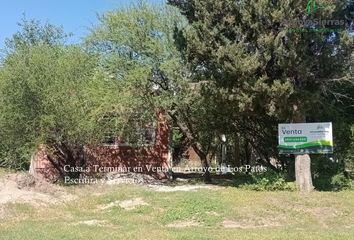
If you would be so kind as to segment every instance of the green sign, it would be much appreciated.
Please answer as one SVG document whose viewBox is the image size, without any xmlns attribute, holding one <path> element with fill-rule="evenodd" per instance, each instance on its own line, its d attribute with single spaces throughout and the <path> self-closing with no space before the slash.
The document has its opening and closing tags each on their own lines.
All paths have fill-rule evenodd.
<svg viewBox="0 0 354 240">
<path fill-rule="evenodd" d="M 314 154 L 314 153 L 318 154 L 333 153 L 332 127 L 332 123 L 328 122 L 329 123 L 306 123 L 284 124 L 279 124 L 278 131 L 279 139 L 279 143 L 278 148 L 280 154 L 302 154 L 309 153 Z"/>
</svg>

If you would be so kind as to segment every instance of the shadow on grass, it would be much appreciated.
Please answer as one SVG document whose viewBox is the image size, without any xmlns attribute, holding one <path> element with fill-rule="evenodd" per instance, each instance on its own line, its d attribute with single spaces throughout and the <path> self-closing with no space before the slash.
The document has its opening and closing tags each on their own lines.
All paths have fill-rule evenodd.
<svg viewBox="0 0 354 240">
<path fill-rule="evenodd" d="M 245 173 L 220 175 L 218 174 L 212 174 L 212 182 L 207 184 L 226 187 L 233 187 L 257 191 L 296 191 L 296 186 L 295 182 L 287 179 L 284 174 L 272 172 L 260 174 Z M 350 180 L 342 174 L 322 174 L 313 177 L 313 183 L 316 191 L 337 192 L 343 190 L 354 189 L 354 180 Z M 189 184 L 204 184 L 203 173 L 174 173 L 174 181 L 171 182 L 172 185 Z"/>
<path fill-rule="evenodd" d="M 221 175 L 217 174 L 211 174 L 212 180 L 212 182 L 207 184 L 226 187 L 239 187 L 246 184 L 250 184 L 255 183 L 253 178 L 251 175 L 247 174 L 241 174 L 237 175 L 229 174 L 225 174 Z M 187 183 L 192 185 L 195 184 L 203 184 L 204 182 L 203 174 L 201 173 L 174 173 L 174 181 L 171 183 L 176 183 L 176 184 L 180 183 L 183 184 Z"/>
</svg>

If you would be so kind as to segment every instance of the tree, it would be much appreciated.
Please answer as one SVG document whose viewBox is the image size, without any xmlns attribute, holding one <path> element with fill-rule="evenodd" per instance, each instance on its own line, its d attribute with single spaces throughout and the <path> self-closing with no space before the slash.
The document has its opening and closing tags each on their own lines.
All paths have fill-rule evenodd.
<svg viewBox="0 0 354 240">
<path fill-rule="evenodd" d="M 283 122 L 303 122 L 314 119 L 315 112 L 326 111 L 326 106 L 333 101 L 348 97 L 342 90 L 353 83 L 353 37 L 349 35 L 348 29 L 353 25 L 350 19 L 344 19 L 348 14 L 351 2 L 339 2 L 317 1 L 321 4 L 327 2 L 326 7 L 310 14 L 306 12 L 307 1 L 234 1 L 228 0 L 220 1 L 204 0 L 170 0 L 169 3 L 178 7 L 187 18 L 191 27 L 183 32 L 178 32 L 182 40 L 187 59 L 190 64 L 192 71 L 203 70 L 198 72 L 215 81 L 219 91 L 228 93 L 221 101 L 225 102 L 225 106 L 235 106 L 235 113 L 241 117 L 235 118 L 234 114 L 228 115 L 230 122 L 242 129 L 242 122 L 250 118 L 261 122 L 265 119 L 274 125 L 275 120 Z M 301 191 L 310 191 L 312 187 L 310 167 L 310 159 L 308 155 L 296 155 L 296 180 Z M 338 19 L 342 31 L 337 31 L 338 26 L 333 25 L 330 21 L 322 22 L 317 19 Z"/>
<path fill-rule="evenodd" d="M 8 166 L 16 168 L 28 168 L 30 157 L 41 145 L 45 146 L 50 161 L 62 176 L 68 174 L 63 171 L 63 165 L 83 166 L 84 162 L 83 150 L 84 145 L 99 142 L 103 138 L 100 121 L 104 113 L 115 106 L 112 99 L 117 99 L 117 84 L 109 80 L 97 66 L 97 57 L 84 51 L 80 46 L 65 46 L 59 41 L 62 35 L 50 25 L 41 26 L 37 21 L 24 22 L 22 32 L 16 34 L 9 42 L 14 43 L 3 61 L 0 73 L 0 130 L 1 160 Z"/>
<path fill-rule="evenodd" d="M 10 52 L 25 48 L 30 48 L 41 44 L 52 45 L 50 46 L 63 44 L 65 41 L 71 34 L 66 34 L 63 28 L 54 25 L 48 22 L 42 25 L 40 21 L 33 19 L 28 20 L 24 15 L 22 19 L 18 24 L 21 30 L 14 34 L 12 37 L 5 40 L 6 50 Z"/>
<path fill-rule="evenodd" d="M 190 74 L 185 67 L 183 59 L 174 39 L 175 30 L 185 27 L 187 21 L 172 8 L 150 6 L 143 2 L 125 9 L 110 11 L 100 17 L 100 24 L 93 31 L 87 40 L 88 46 L 92 51 L 100 53 L 102 64 L 109 75 L 113 76 L 123 87 L 125 95 L 124 108 L 127 112 L 141 111 L 152 112 L 162 108 L 169 116 L 174 125 L 178 127 L 191 144 L 193 148 L 200 158 L 205 168 L 205 180 L 210 182 L 209 167 L 207 156 L 215 140 L 215 133 L 208 125 L 211 121 L 208 106 L 200 95 L 201 90 L 208 87 L 208 83 L 192 83 Z"/>
</svg>

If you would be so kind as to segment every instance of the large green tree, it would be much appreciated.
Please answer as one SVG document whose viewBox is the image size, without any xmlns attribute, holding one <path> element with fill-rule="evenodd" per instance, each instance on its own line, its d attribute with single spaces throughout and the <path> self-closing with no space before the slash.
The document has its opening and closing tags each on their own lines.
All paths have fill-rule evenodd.
<svg viewBox="0 0 354 240">
<path fill-rule="evenodd" d="M 315 119 L 316 113 L 326 112 L 328 106 L 345 98 L 352 97 L 345 93 L 345 88 L 353 83 L 353 37 L 348 33 L 352 25 L 350 13 L 350 1 L 316 1 L 318 5 L 325 6 L 310 12 L 306 11 L 308 1 L 279 1 L 261 0 L 239 1 L 225 0 L 221 1 L 205 0 L 169 0 L 170 4 L 178 6 L 189 21 L 190 26 L 187 30 L 178 33 L 180 45 L 192 69 L 201 75 L 215 81 L 218 88 L 214 91 L 227 93 L 222 95 L 221 101 L 234 110 L 234 114 L 227 115 L 230 123 L 242 129 L 244 120 L 250 119 L 254 122 L 267 120 L 275 127 L 274 120 L 288 122 L 302 122 L 324 119 Z M 295 160 L 296 170 L 296 178 L 299 188 L 304 191 L 310 191 L 312 187 L 310 168 L 310 159 L 308 155 L 298 155 Z M 347 25 L 334 26 L 327 22 L 318 21 L 318 19 L 336 19 L 343 22 Z"/>
<path fill-rule="evenodd" d="M 43 144 L 49 154 L 49 159 L 62 175 L 66 174 L 63 170 L 63 165 L 68 164 L 75 166 L 82 166 L 85 162 L 83 151 L 84 145 L 101 141 L 102 136 L 100 120 L 105 113 L 115 106 L 112 99 L 117 99 L 117 85 L 106 76 L 97 66 L 98 58 L 84 51 L 80 46 L 64 46 L 62 39 L 63 35 L 61 29 L 49 24 L 42 25 L 35 21 L 24 21 L 22 30 L 8 41 L 7 54 L 2 63 L 0 73 L 0 110 L 1 114 L 0 121 L 0 158 L 4 165 L 16 168 L 27 168 L 32 154 Z"/>
<path fill-rule="evenodd" d="M 174 8 L 151 6 L 143 2 L 125 9 L 110 11 L 100 17 L 100 23 L 93 31 L 87 40 L 88 46 L 92 51 L 101 53 L 102 65 L 108 74 L 112 76 L 123 86 L 126 100 L 124 107 L 127 111 L 152 112 L 162 109 L 168 114 L 172 123 L 180 129 L 200 158 L 206 170 L 205 179 L 210 182 L 207 156 L 214 145 L 216 133 L 208 125 L 216 119 L 211 119 L 210 108 L 206 101 L 201 97 L 200 92 L 208 87 L 209 83 L 205 82 L 200 83 L 191 81 L 193 73 L 187 70 L 179 47 L 176 43 L 174 35 L 176 31 L 185 27 L 187 22 Z"/>
</svg>

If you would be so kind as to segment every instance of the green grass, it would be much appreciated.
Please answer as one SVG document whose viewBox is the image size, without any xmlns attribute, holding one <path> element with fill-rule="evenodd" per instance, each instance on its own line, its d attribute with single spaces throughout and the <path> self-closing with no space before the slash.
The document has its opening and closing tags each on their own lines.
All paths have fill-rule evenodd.
<svg viewBox="0 0 354 240">
<path fill-rule="evenodd" d="M 118 186 L 102 186 L 68 187 L 68 191 L 75 193 L 78 198 L 65 204 L 35 207 L 25 203 L 13 203 L 5 205 L 3 218 L 0 217 L 0 239 L 13 240 L 44 240 L 56 239 L 75 240 L 79 239 L 92 240 L 140 239 L 229 239 L 331 239 L 354 239 L 354 191 L 328 192 L 315 192 L 309 195 L 301 195 L 295 192 L 259 192 L 243 190 L 233 187 L 205 189 L 189 192 L 157 192 L 146 187 L 127 185 Z M 103 210 L 98 207 L 117 201 L 127 200 L 140 197 L 148 204 L 132 210 L 126 210 L 118 206 Z M 175 227 L 178 223 L 192 221 L 199 226 Z M 89 225 L 81 223 L 93 219 L 101 224 L 95 225 Z M 236 224 L 233 228 L 225 228 L 224 220 Z"/>
</svg>

